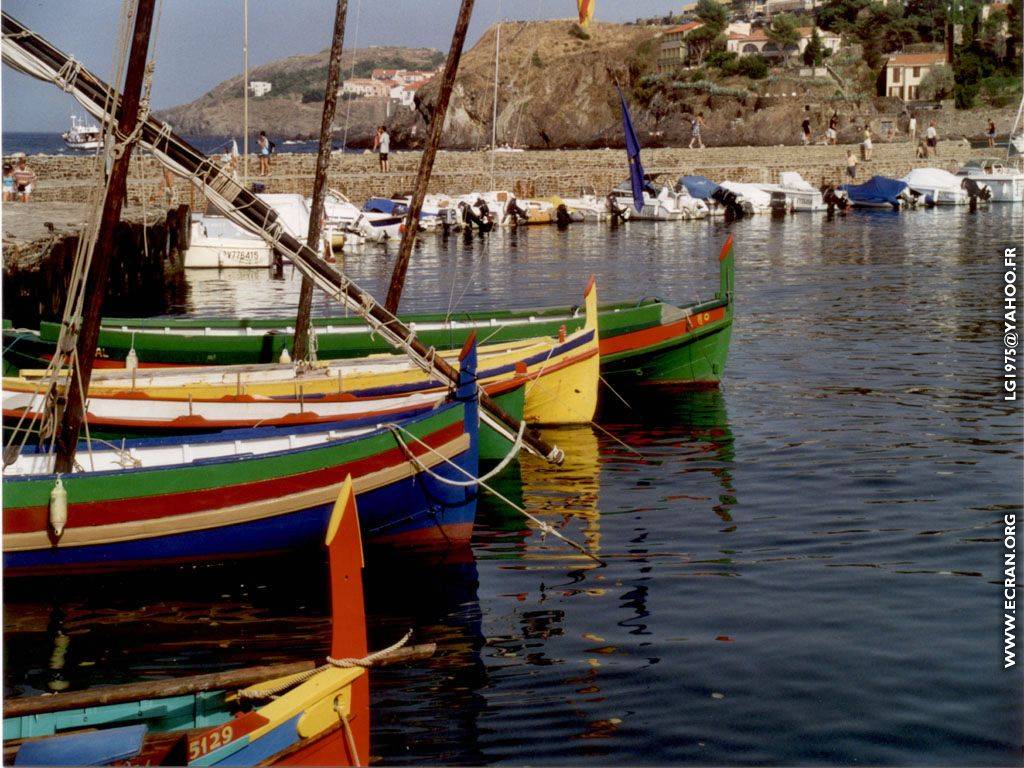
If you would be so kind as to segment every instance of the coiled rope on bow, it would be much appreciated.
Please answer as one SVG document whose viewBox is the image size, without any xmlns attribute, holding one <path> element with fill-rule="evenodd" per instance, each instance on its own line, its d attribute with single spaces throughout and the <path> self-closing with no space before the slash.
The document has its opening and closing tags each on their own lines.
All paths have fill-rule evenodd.
<svg viewBox="0 0 1024 768">
<path fill-rule="evenodd" d="M 406 645 L 414 632 L 410 629 L 395 643 L 383 649 L 368 654 L 360 658 L 343 658 L 337 659 L 330 656 L 326 657 L 327 664 L 282 678 L 272 685 L 266 686 L 251 686 L 238 692 L 238 699 L 256 699 L 271 698 L 312 678 L 331 667 L 342 668 L 369 668 L 385 659 Z"/>
</svg>

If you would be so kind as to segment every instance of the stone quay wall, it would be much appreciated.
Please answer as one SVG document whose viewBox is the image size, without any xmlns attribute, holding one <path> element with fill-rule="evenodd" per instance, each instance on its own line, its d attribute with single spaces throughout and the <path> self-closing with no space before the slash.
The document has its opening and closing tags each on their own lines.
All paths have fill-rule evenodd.
<svg viewBox="0 0 1024 768">
<path fill-rule="evenodd" d="M 629 176 L 623 150 L 598 150 L 562 150 L 497 153 L 441 151 L 437 156 L 429 191 L 447 194 L 463 194 L 491 189 L 513 189 L 523 196 L 575 195 L 587 188 L 602 194 Z M 663 183 L 673 183 L 681 174 L 701 174 L 715 181 L 776 182 L 781 171 L 797 171 L 813 185 L 844 180 L 846 151 L 851 149 L 860 157 L 858 145 L 814 146 L 802 147 L 718 147 L 695 150 L 676 148 L 644 150 L 642 157 L 646 172 L 659 174 Z M 411 192 L 420 158 L 420 152 L 396 152 L 391 155 L 390 173 L 380 173 L 373 154 L 333 154 L 330 165 L 329 184 L 359 205 L 369 197 Z M 914 145 L 904 142 L 875 144 L 873 160 L 859 164 L 858 180 L 877 174 L 899 178 L 915 167 L 941 167 L 952 171 L 971 156 L 985 155 L 986 150 L 972 150 L 963 141 L 946 141 L 939 144 L 937 157 L 916 159 Z M 34 199 L 38 201 L 87 202 L 95 160 L 87 157 L 39 155 L 28 159 L 39 177 Z M 315 154 L 275 154 L 269 177 L 256 177 L 258 163 L 254 155 L 249 161 L 249 179 L 263 184 L 266 192 L 311 194 Z M 152 157 L 134 157 L 129 184 L 129 204 L 163 204 L 160 169 Z M 176 181 L 174 202 L 201 204 L 183 181 Z"/>
</svg>

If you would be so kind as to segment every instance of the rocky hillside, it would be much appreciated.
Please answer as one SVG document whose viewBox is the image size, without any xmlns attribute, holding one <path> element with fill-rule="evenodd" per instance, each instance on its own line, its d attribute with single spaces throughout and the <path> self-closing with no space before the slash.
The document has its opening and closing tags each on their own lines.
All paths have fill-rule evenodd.
<svg viewBox="0 0 1024 768">
<path fill-rule="evenodd" d="M 632 81 L 655 66 L 658 28 L 594 23 L 585 34 L 570 20 L 529 22 L 510 21 L 501 23 L 497 133 L 497 143 L 529 147 L 590 147 L 621 143 L 621 120 L 613 76 L 619 80 L 627 94 Z M 444 137 L 444 146 L 469 148 L 488 145 L 491 139 L 496 25 L 491 27 L 469 51 L 464 52 L 449 108 Z M 426 119 L 439 91 L 438 77 L 418 92 L 419 113 L 404 113 L 397 122 L 396 135 L 412 142 L 425 133 Z"/>
<path fill-rule="evenodd" d="M 274 88 L 267 96 L 249 99 L 250 124 L 253 131 L 266 130 L 275 140 L 316 137 L 319 132 L 329 51 L 294 56 L 251 69 L 250 80 L 270 81 Z M 240 75 L 221 83 L 193 102 L 160 112 L 159 117 L 167 121 L 179 132 L 190 135 L 238 135 L 241 131 L 243 108 L 243 83 Z M 398 47 L 371 47 L 348 52 L 343 57 L 343 76 L 368 77 L 374 68 L 435 69 L 443 60 L 443 54 L 433 49 L 413 49 Z M 374 127 L 384 121 L 387 109 L 384 99 L 357 99 L 350 102 L 340 102 L 336 126 L 341 131 L 348 113 L 348 133 L 350 142 L 365 142 L 372 134 Z"/>
</svg>

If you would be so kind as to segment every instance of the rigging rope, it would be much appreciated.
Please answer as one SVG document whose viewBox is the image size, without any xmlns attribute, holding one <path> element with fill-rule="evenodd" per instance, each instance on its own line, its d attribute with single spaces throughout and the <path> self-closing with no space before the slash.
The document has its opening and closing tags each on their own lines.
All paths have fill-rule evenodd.
<svg viewBox="0 0 1024 768">
<path fill-rule="evenodd" d="M 549 533 L 583 554 L 602 565 L 606 565 L 603 560 L 566 536 L 549 524 L 543 521 L 496 490 L 481 479 L 477 479 L 468 471 L 442 454 L 413 434 L 398 424 L 391 423 L 384 425 L 394 433 L 398 430 L 402 431 L 418 443 L 422 445 L 430 452 L 438 456 L 446 463 L 473 480 L 473 484 L 478 485 L 482 487 L 536 524 L 543 533 Z M 456 481 L 437 477 L 440 481 L 456 485 Z"/>
</svg>

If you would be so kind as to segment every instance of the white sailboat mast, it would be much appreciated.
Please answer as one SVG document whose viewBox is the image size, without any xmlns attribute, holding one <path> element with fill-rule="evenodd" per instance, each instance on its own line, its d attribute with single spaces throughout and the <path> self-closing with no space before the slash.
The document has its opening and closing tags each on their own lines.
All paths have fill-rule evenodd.
<svg viewBox="0 0 1024 768">
<path fill-rule="evenodd" d="M 248 185 L 249 136 L 249 125 L 248 102 L 249 80 L 248 45 L 248 0 L 243 0 L 243 68 L 244 74 L 243 81 L 243 185 Z"/>
</svg>

